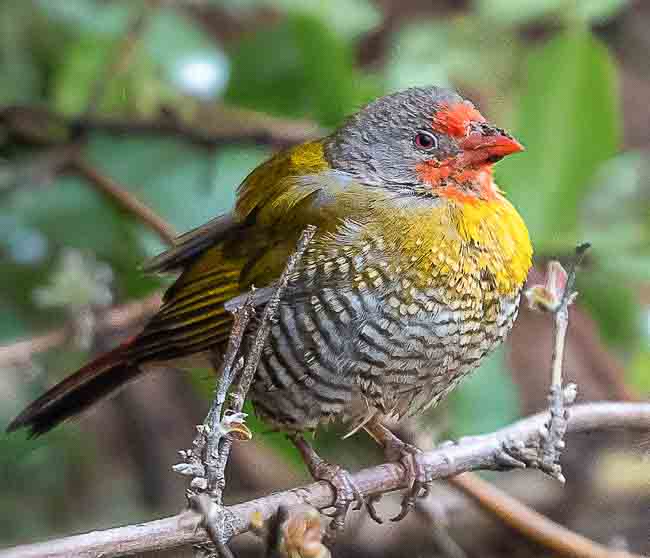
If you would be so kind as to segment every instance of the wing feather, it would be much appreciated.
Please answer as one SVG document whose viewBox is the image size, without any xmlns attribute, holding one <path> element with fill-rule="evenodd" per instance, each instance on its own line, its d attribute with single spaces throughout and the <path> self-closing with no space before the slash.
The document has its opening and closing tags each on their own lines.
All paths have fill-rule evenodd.
<svg viewBox="0 0 650 558">
<path fill-rule="evenodd" d="M 324 196 L 325 203 L 318 198 L 323 190 L 348 188 L 349 184 L 330 172 L 324 159 L 322 145 L 317 141 L 281 153 L 252 172 L 239 189 L 238 200 L 234 212 L 214 219 L 204 225 L 178 237 L 175 246 L 148 262 L 143 268 L 156 272 L 183 271 L 178 279 L 165 293 L 162 307 L 129 348 L 129 357 L 137 361 L 175 359 L 209 348 L 222 345 L 227 341 L 232 323 L 232 301 L 236 305 L 253 286 L 262 288 L 255 291 L 254 300 L 261 305 L 268 299 L 269 288 L 279 277 L 302 232 L 307 224 L 317 225 L 321 234 L 336 227 L 339 221 L 332 217 L 332 209 L 327 207 L 333 196 Z"/>
<path fill-rule="evenodd" d="M 145 262 L 142 267 L 143 271 L 160 273 L 180 271 L 203 251 L 216 243 L 228 233 L 237 229 L 238 224 L 233 215 L 229 213 L 212 219 L 206 223 L 177 237 L 173 246 L 167 250 Z"/>
</svg>

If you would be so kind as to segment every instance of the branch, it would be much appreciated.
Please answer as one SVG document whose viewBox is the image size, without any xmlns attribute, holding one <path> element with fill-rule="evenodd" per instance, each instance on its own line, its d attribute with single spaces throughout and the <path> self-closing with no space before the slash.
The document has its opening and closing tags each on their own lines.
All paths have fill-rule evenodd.
<svg viewBox="0 0 650 558">
<path fill-rule="evenodd" d="M 635 555 L 605 547 L 554 522 L 475 475 L 467 473 L 449 479 L 450 483 L 457 487 L 476 502 L 483 508 L 512 528 L 558 555 L 570 558 L 630 558 Z"/>
<path fill-rule="evenodd" d="M 440 503 L 429 496 L 421 499 L 417 502 L 416 507 L 417 512 L 424 516 L 426 523 L 426 527 L 429 531 L 437 551 L 445 558 L 467 558 L 467 555 L 463 549 L 448 532 L 444 508 L 438 504 Z M 466 476 L 471 473 L 465 473 Z"/>
<path fill-rule="evenodd" d="M 27 105 L 11 105 L 0 109 L 0 122 L 8 133 L 27 143 L 42 146 L 53 146 L 67 143 L 81 131 L 92 131 L 120 135 L 164 136 L 178 138 L 200 147 L 210 148 L 239 143 L 261 145 L 282 148 L 321 136 L 324 132 L 315 124 L 309 121 L 281 119 L 252 111 L 212 105 L 201 108 L 193 118 L 180 118 L 170 113 L 165 113 L 155 118 L 148 118 L 135 116 L 128 118 L 108 118 L 90 115 L 69 117 L 42 107 Z"/>
<path fill-rule="evenodd" d="M 290 281 L 294 270 L 300 261 L 307 247 L 315 235 L 316 229 L 312 226 L 308 226 L 302 234 L 299 241 L 295 252 L 291 255 L 279 280 L 274 293 L 266 306 L 251 349 L 247 357 L 232 397 L 233 404 L 229 411 L 236 415 L 241 413 L 256 372 L 261 355 L 279 306 L 281 298 Z M 212 490 L 217 480 L 222 480 L 221 493 L 225 485 L 224 472 L 232 444 L 232 438 L 227 436 L 224 440 L 220 452 L 218 470 L 210 473 L 210 462 L 206 461 L 208 488 Z M 246 312 L 253 299 L 249 299 L 237 313 Z M 208 440 L 208 448 L 216 449 L 216 442 Z M 244 324 L 239 337 L 238 346 L 242 341 Z M 221 494 L 216 502 L 221 505 Z"/>
<path fill-rule="evenodd" d="M 578 267 L 590 244 L 582 244 L 576 248 L 575 259 L 568 274 L 558 261 L 550 261 L 544 285 L 533 285 L 526 293 L 531 308 L 554 313 L 554 344 L 551 362 L 551 383 L 548 396 L 550 417 L 541 444 L 538 467 L 561 482 L 565 481 L 559 462 L 567 426 L 568 412 L 564 405 L 575 400 L 575 386 L 570 384 L 566 388 L 562 387 L 565 342 L 569 321 L 569 307 L 577 296 L 574 287 Z M 470 473 L 449 479 L 450 483 L 456 486 L 475 500 L 487 511 L 523 534 L 563 555 L 576 558 L 591 556 L 613 556 L 608 549 L 580 536 L 544 517 L 522 503 Z"/>
<path fill-rule="evenodd" d="M 576 392 L 576 385 L 570 384 L 563 389 L 564 350 L 569 320 L 569 307 L 577 297 L 577 293 L 574 289 L 578 267 L 590 246 L 587 242 L 578 246 L 575 251 L 575 259 L 566 277 L 565 285 L 560 297 L 559 304 L 554 313 L 554 330 L 555 342 L 552 356 L 551 373 L 551 386 L 549 392 L 549 401 L 550 419 L 548 425 L 548 435 L 544 442 L 542 449 L 542 469 L 549 471 L 561 482 L 565 481 L 559 462 L 561 452 L 564 447 L 564 435 L 566 431 L 566 421 L 568 412 L 565 407 L 565 402 L 571 403 L 575 400 Z"/>
<path fill-rule="evenodd" d="M 243 359 L 236 360 L 248 325 L 254 313 L 254 309 L 249 299 L 245 305 L 237 310 L 226 353 L 225 362 L 218 384 L 217 392 L 204 424 L 209 428 L 205 430 L 205 436 L 200 437 L 205 440 L 205 452 L 203 456 L 206 483 L 205 488 L 221 506 L 223 491 L 225 487 L 225 470 L 232 441 L 230 434 L 234 431 L 231 423 L 227 430 L 221 427 L 226 418 L 222 411 L 230 388 L 234 380 L 243 368 Z M 243 421 L 242 410 L 243 404 L 234 409 L 228 418 L 237 417 Z M 246 430 L 246 436 L 249 440 L 252 435 Z"/>
<path fill-rule="evenodd" d="M 233 556 L 226 545 L 229 537 L 225 536 L 225 523 L 228 519 L 223 507 L 223 492 L 226 486 L 225 471 L 235 433 L 249 440 L 252 435 L 244 423 L 245 417 L 242 411 L 282 297 L 304 253 L 315 234 L 316 228 L 308 225 L 301 236 L 294 253 L 290 257 L 266 305 L 251 348 L 244 360 L 243 356 L 236 360 L 249 322 L 254 312 L 254 295 L 246 295 L 242 306 L 234 310 L 235 318 L 214 400 L 203 424 L 198 428 L 198 434 L 193 443 L 193 449 L 180 453 L 186 458 L 186 462 L 175 466 L 177 472 L 194 477 L 191 482 L 190 505 L 201 512 L 204 519 L 203 523 L 218 551 L 220 556 Z M 231 384 L 235 384 L 231 397 L 233 406 L 222 412 Z"/>
<path fill-rule="evenodd" d="M 75 330 L 74 323 L 69 324 L 41 335 L 0 347 L 0 368 L 25 365 L 37 354 L 62 346 L 68 341 Z M 138 325 L 155 314 L 161 304 L 161 293 L 155 293 L 143 299 L 121 305 L 101 313 L 97 323 L 97 334 L 100 335 L 115 331 L 126 331 Z"/>
<path fill-rule="evenodd" d="M 0 551 L 0 558 L 38 558 L 87 557 L 101 555 L 105 558 L 176 548 L 181 546 L 206 542 L 209 537 L 200 527 L 202 519 L 198 514 L 188 511 L 175 516 L 136 525 L 99 531 L 31 545 L 25 545 Z M 537 455 L 549 413 L 545 412 L 521 420 L 495 433 L 473 438 L 466 442 L 433 450 L 424 454 L 424 462 L 432 479 L 445 478 L 473 470 L 487 469 L 500 470 L 525 465 L 526 455 Z M 292 506 L 306 502 L 318 509 L 330 507 L 334 500 L 334 492 L 327 482 L 317 482 L 301 488 L 282 492 L 225 508 L 230 516 L 228 538 L 249 531 L 255 514 L 265 520 L 276 514 L 279 505 Z M 569 432 L 580 432 L 602 429 L 624 428 L 650 431 L 650 403 L 630 403 L 609 402 L 577 405 L 573 407 L 568 423 Z M 352 480 L 365 496 L 377 495 L 405 487 L 404 469 L 397 463 L 388 463 L 362 470 L 352 475 Z M 618 553 L 617 558 L 633 558 L 632 554 Z"/>
<path fill-rule="evenodd" d="M 157 233 L 165 244 L 172 245 L 176 236 L 175 231 L 166 221 L 114 180 L 102 173 L 88 162 L 81 153 L 82 143 L 79 139 L 79 133 L 91 130 L 133 134 L 138 133 L 177 136 L 199 145 L 214 147 L 224 144 L 247 142 L 283 147 L 315 137 L 316 128 L 312 124 L 277 119 L 249 111 L 232 109 L 214 109 L 207 115 L 198 115 L 197 122 L 185 123 L 169 116 L 158 120 L 125 121 L 103 120 L 93 116 L 95 105 L 93 98 L 85 115 L 78 118 L 69 118 L 43 108 L 27 106 L 11 106 L 0 110 L 0 123 L 7 128 L 6 132 L 34 145 L 50 148 L 46 161 L 48 169 L 54 173 L 65 167 L 84 178 L 98 190 Z M 133 47 L 144 20 L 137 18 L 134 23 L 125 43 L 125 53 L 121 50 L 117 59 L 123 64 L 124 58 Z"/>
<path fill-rule="evenodd" d="M 566 404 L 570 404 L 575 400 L 577 388 L 575 384 L 562 385 L 563 379 L 564 350 L 569 320 L 569 306 L 575 301 L 577 294 L 574 289 L 578 267 L 587 251 L 590 247 L 590 243 L 584 243 L 575 248 L 575 257 L 568 274 L 558 261 L 549 262 L 545 285 L 534 285 L 524 293 L 532 309 L 548 312 L 554 314 L 554 344 L 551 362 L 551 382 L 548 395 L 550 416 L 541 448 L 539 468 L 561 482 L 565 482 L 560 463 L 560 455 L 565 446 L 564 438 L 568 416 Z"/>
<path fill-rule="evenodd" d="M 177 235 L 171 225 L 114 180 L 102 173 L 88 162 L 81 154 L 77 153 L 69 159 L 68 168 L 88 181 L 93 187 L 116 203 L 120 208 L 133 215 L 140 221 L 157 233 L 161 240 L 168 246 L 172 246 Z"/>
</svg>

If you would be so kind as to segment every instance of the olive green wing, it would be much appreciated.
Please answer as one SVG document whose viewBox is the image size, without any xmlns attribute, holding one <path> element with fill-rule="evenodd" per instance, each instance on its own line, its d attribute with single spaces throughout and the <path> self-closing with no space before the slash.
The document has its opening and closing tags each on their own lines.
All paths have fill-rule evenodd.
<svg viewBox="0 0 650 558">
<path fill-rule="evenodd" d="M 181 271 L 204 251 L 222 240 L 230 233 L 238 228 L 238 224 L 233 214 L 229 213 L 214 218 L 204 224 L 177 237 L 172 247 L 144 263 L 142 268 L 145 272 L 158 273 L 176 272 Z"/>
<path fill-rule="evenodd" d="M 245 180 L 240 189 L 236 212 L 216 218 L 204 225 L 179 237 L 174 247 L 144 265 L 147 271 L 164 272 L 182 270 L 180 276 L 165 294 L 162 306 L 130 347 L 130 358 L 137 361 L 170 360 L 222 345 L 228 338 L 232 322 L 232 313 L 225 308 L 225 303 L 249 291 L 253 287 L 267 287 L 277 280 L 306 225 L 311 223 L 328 228 L 323 221 L 323 213 L 310 207 L 315 197 L 328 181 L 319 182 L 319 175 L 300 174 L 305 170 L 316 170 L 318 166 L 297 167 L 292 155 L 296 150 L 281 154 L 258 168 Z M 304 145 L 298 149 L 304 162 Z"/>
</svg>

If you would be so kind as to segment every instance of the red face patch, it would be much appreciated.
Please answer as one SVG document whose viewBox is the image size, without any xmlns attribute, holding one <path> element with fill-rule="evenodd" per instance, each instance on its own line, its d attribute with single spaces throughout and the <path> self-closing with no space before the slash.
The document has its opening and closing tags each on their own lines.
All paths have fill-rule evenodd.
<svg viewBox="0 0 650 558">
<path fill-rule="evenodd" d="M 438 165 L 433 162 L 428 161 L 418 164 L 416 167 L 416 172 L 420 180 L 434 187 L 439 185 L 442 181 L 446 179 L 452 174 L 453 168 L 449 165 Z"/>
<path fill-rule="evenodd" d="M 485 122 L 485 118 L 480 113 L 472 104 L 466 101 L 462 101 L 451 105 L 443 104 L 438 110 L 433 117 L 432 128 L 436 131 L 455 137 L 464 137 L 467 133 L 468 128 L 471 122 Z"/>
<path fill-rule="evenodd" d="M 440 165 L 432 162 L 424 162 L 417 165 L 416 170 L 419 179 L 426 183 L 440 196 L 461 202 L 473 204 L 478 203 L 481 199 L 487 201 L 496 199 L 498 191 L 495 186 L 492 177 L 492 168 L 489 166 L 478 169 L 457 169 L 447 164 Z M 468 189 L 468 185 L 473 186 Z"/>
</svg>

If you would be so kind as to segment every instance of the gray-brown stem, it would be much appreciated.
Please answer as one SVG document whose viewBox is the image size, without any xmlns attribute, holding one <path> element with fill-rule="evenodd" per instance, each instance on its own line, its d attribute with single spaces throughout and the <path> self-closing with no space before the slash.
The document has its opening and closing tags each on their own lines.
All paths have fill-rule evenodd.
<svg viewBox="0 0 650 558">
<path fill-rule="evenodd" d="M 196 513 L 187 511 L 178 515 L 146 523 L 94 532 L 36 544 L 20 546 L 0 551 L 0 558 L 50 558 L 102 556 L 108 558 L 174 548 L 208 541 L 208 535 L 200 526 L 203 517 Z M 506 428 L 490 434 L 474 438 L 469 442 L 425 452 L 424 458 L 432 478 L 444 478 L 472 470 L 513 468 L 503 456 L 508 453 L 525 457 L 527 451 L 534 450 L 540 445 L 548 414 L 544 412 L 521 420 Z M 229 538 L 250 530 L 253 513 L 259 511 L 265 520 L 275 514 L 280 505 L 292 506 L 306 502 L 318 509 L 323 509 L 332 505 L 334 494 L 328 483 L 319 482 L 303 487 L 278 493 L 225 508 L 228 513 L 224 534 Z M 607 428 L 623 428 L 650 431 L 650 403 L 603 402 L 574 405 L 568 424 L 569 432 L 581 432 Z M 352 475 L 352 479 L 365 496 L 389 492 L 404 487 L 404 469 L 398 464 L 388 463 L 362 470 Z"/>
</svg>

